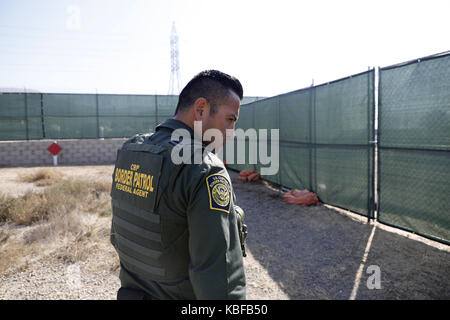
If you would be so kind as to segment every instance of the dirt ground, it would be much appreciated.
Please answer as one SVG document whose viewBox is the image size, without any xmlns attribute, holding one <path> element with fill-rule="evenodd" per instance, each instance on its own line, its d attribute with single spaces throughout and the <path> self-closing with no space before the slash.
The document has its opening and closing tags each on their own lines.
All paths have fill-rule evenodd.
<svg viewBox="0 0 450 320">
<path fill-rule="evenodd" d="M 254 299 L 450 299 L 450 247 L 407 234 L 403 235 L 390 231 L 379 225 L 368 224 L 364 219 L 358 219 L 326 206 L 306 207 L 288 204 L 282 200 L 280 191 L 262 181 L 244 183 L 237 178 L 237 173 L 229 170 L 238 204 L 244 209 L 249 232 L 247 243 L 248 257 L 244 258 L 247 281 L 247 299 Z M 113 267 L 117 263 L 113 249 L 108 242 L 108 234 L 103 241 L 96 246 L 86 259 L 79 261 L 68 261 L 51 254 L 25 259 L 25 265 L 19 264 L 0 275 L 0 299 L 114 299 L 119 285 L 118 270 Z M 19 195 L 29 190 L 40 190 L 34 184 L 19 182 L 18 175 L 35 171 L 40 168 L 0 168 L 0 192 Z M 79 166 L 75 167 L 57 167 L 68 176 L 110 180 L 114 166 Z M 380 286 L 370 286 L 379 279 Z M 98 221 L 109 224 L 110 218 Z M 19 229 L 28 227 L 17 228 L 19 234 L 27 231 Z M 3 249 L 0 242 L 0 256 Z"/>
</svg>

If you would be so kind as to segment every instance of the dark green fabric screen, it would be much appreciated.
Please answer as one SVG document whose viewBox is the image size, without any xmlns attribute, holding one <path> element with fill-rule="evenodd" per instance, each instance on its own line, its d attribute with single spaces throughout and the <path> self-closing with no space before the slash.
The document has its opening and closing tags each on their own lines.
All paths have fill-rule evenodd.
<svg viewBox="0 0 450 320">
<path fill-rule="evenodd" d="M 316 193 L 323 202 L 345 208 L 366 216 L 372 216 L 373 190 L 373 145 L 368 142 L 374 139 L 373 125 L 374 119 L 374 70 L 322 85 L 308 88 L 254 102 L 242 107 L 237 127 L 245 130 L 252 128 L 257 130 L 267 129 L 269 138 L 271 129 L 279 129 L 279 171 L 273 175 L 261 175 L 264 179 L 290 188 L 309 189 Z M 254 169 L 260 172 L 265 165 L 259 162 L 255 165 L 247 164 L 231 164 L 225 155 L 229 167 L 237 170 Z M 245 150 L 245 158 L 249 159 L 249 145 Z M 235 143 L 240 139 L 236 138 Z"/>
<path fill-rule="evenodd" d="M 0 93 L 0 140 L 66 139 L 95 138 L 117 138 L 128 137 L 141 132 L 152 132 L 156 126 L 173 116 L 178 100 L 178 95 L 132 95 L 110 94 L 76 94 L 40 93 Z M 243 103 L 248 103 L 261 99 L 258 97 L 244 97 Z"/>
<path fill-rule="evenodd" d="M 378 219 L 382 222 L 449 243 L 450 237 L 450 54 L 442 56 L 418 61 L 397 66 L 388 67 L 380 70 L 379 107 L 379 193 L 380 203 Z"/>
</svg>

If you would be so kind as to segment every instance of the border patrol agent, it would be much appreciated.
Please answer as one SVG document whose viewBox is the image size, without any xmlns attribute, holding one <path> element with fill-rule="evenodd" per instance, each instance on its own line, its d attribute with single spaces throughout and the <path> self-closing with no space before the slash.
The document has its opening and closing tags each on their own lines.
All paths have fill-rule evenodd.
<svg viewBox="0 0 450 320">
<path fill-rule="evenodd" d="M 198 120 L 202 125 L 202 134 L 208 129 L 216 129 L 225 135 L 226 129 L 234 129 L 243 95 L 242 86 L 236 78 L 215 70 L 209 70 L 200 73 L 189 82 L 180 94 L 175 116 L 156 127 L 155 134 L 139 134 L 129 139 L 118 151 L 111 192 L 113 213 L 110 239 L 120 258 L 120 275 L 121 287 L 118 293 L 118 299 L 246 299 L 246 286 L 243 262 L 246 227 L 243 223 L 244 213 L 235 203 L 235 197 L 230 178 L 222 161 L 212 152 L 205 150 L 208 144 L 202 140 L 200 144 L 193 123 Z M 202 154 L 201 161 L 177 164 L 172 159 L 172 151 L 181 141 L 171 141 L 173 131 L 184 129 L 192 139 L 191 151 L 198 150 L 195 146 L 201 145 Z M 194 159 L 194 151 L 188 158 Z"/>
</svg>

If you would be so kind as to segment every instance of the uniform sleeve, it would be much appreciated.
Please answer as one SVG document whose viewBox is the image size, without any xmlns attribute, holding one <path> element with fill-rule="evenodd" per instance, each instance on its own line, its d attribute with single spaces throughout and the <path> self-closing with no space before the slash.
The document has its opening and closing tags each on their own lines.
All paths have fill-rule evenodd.
<svg viewBox="0 0 450 320">
<path fill-rule="evenodd" d="M 187 213 L 189 233 L 189 245 L 190 261 L 189 274 L 197 299 L 245 299 L 245 278 L 242 255 L 237 227 L 237 223 L 233 205 L 233 193 L 226 169 L 219 167 L 211 167 L 196 178 L 189 191 L 190 196 Z"/>
</svg>

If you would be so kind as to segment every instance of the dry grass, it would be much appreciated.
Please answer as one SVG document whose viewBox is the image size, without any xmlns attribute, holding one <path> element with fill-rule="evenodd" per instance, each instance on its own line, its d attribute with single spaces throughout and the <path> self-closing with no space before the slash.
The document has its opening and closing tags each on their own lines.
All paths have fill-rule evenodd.
<svg viewBox="0 0 450 320">
<path fill-rule="evenodd" d="M 30 191 L 22 196 L 16 197 L 0 194 L 0 252 L 2 252 L 0 262 L 0 273 L 13 266 L 25 265 L 31 259 L 39 259 L 51 253 L 65 262 L 70 263 L 86 259 L 98 243 L 107 243 L 109 239 L 109 232 L 111 211 L 110 196 L 111 183 L 88 180 L 71 179 L 54 176 L 51 178 L 38 172 L 32 176 L 26 177 L 34 181 L 52 181 L 51 185 L 40 191 Z"/>
<path fill-rule="evenodd" d="M 60 180 L 65 174 L 62 172 L 56 169 L 52 168 L 42 168 L 37 171 L 30 174 L 23 174 L 19 176 L 19 181 L 23 182 L 34 183 L 38 186 L 48 186 Z"/>
<path fill-rule="evenodd" d="M 98 213 L 103 216 L 107 215 L 111 212 L 108 207 L 109 202 L 108 198 L 111 186 L 110 183 L 85 180 L 64 179 L 54 183 L 52 186 L 48 187 L 42 192 L 29 191 L 22 196 L 16 197 L 9 195 L 0 194 L 0 222 L 11 222 L 22 225 L 30 225 L 36 222 L 42 221 L 46 221 L 52 216 L 62 217 L 70 213 L 76 209 L 83 211 L 94 213 Z"/>
</svg>

